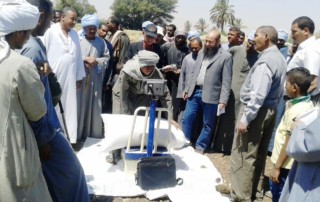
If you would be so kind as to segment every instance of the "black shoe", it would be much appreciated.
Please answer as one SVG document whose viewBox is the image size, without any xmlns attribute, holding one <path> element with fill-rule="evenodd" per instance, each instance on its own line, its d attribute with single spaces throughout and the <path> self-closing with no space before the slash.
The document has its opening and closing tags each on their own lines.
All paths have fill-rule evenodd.
<svg viewBox="0 0 320 202">
<path fill-rule="evenodd" d="M 107 157 L 106 155 L 106 161 L 111 164 L 116 165 L 121 159 L 121 150 L 113 150 L 115 151 L 111 151 Z"/>
</svg>

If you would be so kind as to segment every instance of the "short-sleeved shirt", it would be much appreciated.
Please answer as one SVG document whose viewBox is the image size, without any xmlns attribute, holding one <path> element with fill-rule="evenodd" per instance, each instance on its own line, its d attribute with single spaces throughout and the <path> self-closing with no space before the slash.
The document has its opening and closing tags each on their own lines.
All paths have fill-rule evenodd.
<svg viewBox="0 0 320 202">
<path fill-rule="evenodd" d="M 282 148 L 285 142 L 286 137 L 290 135 L 290 128 L 294 118 L 303 113 L 307 111 L 312 109 L 314 106 L 312 102 L 309 98 L 308 100 L 302 101 L 295 104 L 291 104 L 290 100 L 287 104 L 286 110 L 277 129 L 275 137 L 274 146 L 272 153 L 271 160 L 271 162 L 275 164 L 277 161 L 279 157 Z M 281 167 L 287 169 L 291 169 L 292 164 L 294 160 L 292 158 L 288 157 L 287 158 Z"/>
<path fill-rule="evenodd" d="M 298 49 L 297 52 L 296 52 L 288 65 L 287 71 L 291 70 L 291 69 L 299 67 L 303 67 L 309 70 L 311 75 L 314 75 L 318 77 L 320 76 L 320 42 L 316 40 L 314 36 L 309 38 L 300 44 Z M 312 91 L 311 95 L 316 95 L 320 93 L 320 78 L 318 81 L 318 87 Z"/>
</svg>

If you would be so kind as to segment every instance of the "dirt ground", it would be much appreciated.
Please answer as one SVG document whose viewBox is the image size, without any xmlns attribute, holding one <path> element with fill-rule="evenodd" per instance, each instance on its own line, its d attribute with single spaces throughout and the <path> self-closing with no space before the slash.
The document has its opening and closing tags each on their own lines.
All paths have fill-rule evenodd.
<svg viewBox="0 0 320 202">
<path fill-rule="evenodd" d="M 210 159 L 217 169 L 221 174 L 223 179 L 223 184 L 228 187 L 230 187 L 230 156 L 219 153 L 206 153 L 205 155 Z M 92 198 L 91 202 L 148 202 L 149 200 L 142 196 L 140 197 L 131 198 L 115 197 L 95 196 L 91 196 Z M 268 176 L 271 168 L 271 163 L 269 157 L 267 159 L 265 173 L 266 181 Z M 267 196 L 264 196 L 264 198 L 262 202 L 272 202 L 272 199 Z M 169 202 L 171 201 L 167 198 L 162 198 L 164 199 L 156 200 L 158 202 Z M 226 196 L 230 196 L 231 195 L 225 194 Z M 224 191 L 226 191 L 225 188 Z"/>
<path fill-rule="evenodd" d="M 224 181 L 223 180 L 223 185 L 229 187 L 231 186 L 230 179 L 230 156 L 228 155 L 224 155 L 220 153 L 213 153 L 211 154 L 205 154 L 212 162 L 220 173 L 221 174 Z M 265 175 L 265 179 L 266 183 L 268 179 L 269 173 L 272 167 L 272 165 L 270 161 L 270 159 L 268 156 L 266 163 Z M 263 202 L 272 202 L 272 199 L 269 197 L 264 195 Z M 265 189 L 268 190 L 268 184 L 266 184 L 264 185 Z"/>
</svg>

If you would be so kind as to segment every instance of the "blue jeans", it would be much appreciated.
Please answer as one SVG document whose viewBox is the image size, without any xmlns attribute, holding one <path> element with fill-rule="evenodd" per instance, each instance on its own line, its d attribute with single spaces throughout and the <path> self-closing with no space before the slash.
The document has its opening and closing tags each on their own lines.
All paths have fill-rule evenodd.
<svg viewBox="0 0 320 202">
<path fill-rule="evenodd" d="M 188 98 L 184 115 L 182 122 L 182 129 L 185 135 L 186 139 L 191 140 L 194 125 L 196 120 L 197 114 L 202 108 L 203 114 L 203 124 L 201 132 L 196 142 L 196 149 L 203 150 L 201 151 L 208 149 L 210 145 L 211 138 L 216 124 L 217 104 L 211 104 L 202 102 L 202 90 L 198 88 L 196 88 L 193 94 L 190 98 Z"/>
<path fill-rule="evenodd" d="M 282 191 L 287 177 L 290 170 L 288 169 L 281 168 L 279 178 L 279 183 L 273 183 L 270 179 L 269 183 L 270 187 L 270 190 L 272 194 L 272 201 L 274 202 L 278 202 L 280 198 L 281 194 Z"/>
</svg>

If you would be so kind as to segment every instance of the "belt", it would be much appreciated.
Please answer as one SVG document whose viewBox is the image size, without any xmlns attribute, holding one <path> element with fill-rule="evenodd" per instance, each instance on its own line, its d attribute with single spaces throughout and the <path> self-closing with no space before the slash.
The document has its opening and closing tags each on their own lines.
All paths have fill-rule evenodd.
<svg viewBox="0 0 320 202">
<path fill-rule="evenodd" d="M 203 86 L 202 85 L 200 86 L 201 85 L 197 85 L 196 84 L 195 89 L 199 89 L 202 90 Z"/>
</svg>

